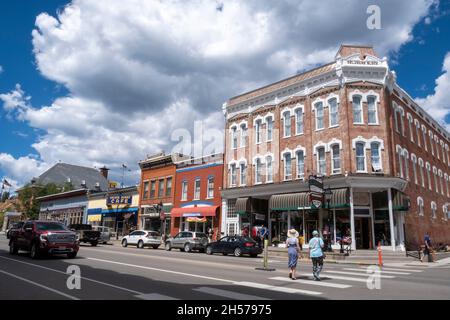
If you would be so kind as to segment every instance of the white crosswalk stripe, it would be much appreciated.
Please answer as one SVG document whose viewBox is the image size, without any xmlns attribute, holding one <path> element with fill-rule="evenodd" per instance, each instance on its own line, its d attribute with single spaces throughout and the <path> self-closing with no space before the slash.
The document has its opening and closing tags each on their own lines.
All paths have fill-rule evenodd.
<svg viewBox="0 0 450 320">
<path fill-rule="evenodd" d="M 382 275 L 385 274 L 403 275 L 409 275 L 412 274 L 408 272 L 390 271 L 386 271 L 385 269 L 381 269 L 381 273 Z M 345 268 L 342 270 L 355 271 L 363 271 L 363 269 L 353 268 Z"/>
<path fill-rule="evenodd" d="M 292 280 L 288 278 L 280 277 L 273 277 L 268 279 L 272 280 L 283 281 L 293 283 L 299 283 L 303 284 L 319 286 L 337 288 L 344 289 L 352 287 L 351 285 L 327 282 L 301 279 Z"/>
<path fill-rule="evenodd" d="M 236 282 L 233 284 L 249 287 L 274 291 L 286 293 L 296 293 L 301 294 L 316 295 L 320 295 L 323 293 L 321 292 L 298 289 L 283 287 L 268 285 L 259 283 L 249 282 Z"/>
<path fill-rule="evenodd" d="M 343 280 L 359 282 L 366 282 L 366 279 L 362 278 L 350 277 L 334 275 L 325 273 L 321 273 L 320 276 L 322 278 L 328 278 L 332 279 Z M 311 276 L 311 273 L 297 273 L 297 275 L 307 276 Z"/>
<path fill-rule="evenodd" d="M 412 269 L 396 268 L 386 267 L 382 267 L 382 270 L 391 271 L 409 272 L 422 272 L 425 270 L 421 269 L 421 270 L 416 269 Z"/>
<path fill-rule="evenodd" d="M 192 290 L 196 291 L 226 298 L 238 300 L 271 300 L 268 298 L 266 298 L 258 296 L 245 294 L 240 293 L 231 291 L 225 290 L 209 287 L 199 287 L 201 288 L 196 288 Z"/>
<path fill-rule="evenodd" d="M 348 275 L 365 276 L 367 277 L 370 274 L 364 273 L 366 272 L 358 273 L 354 272 L 340 271 L 332 270 L 328 270 L 325 272 L 332 273 Z M 394 276 L 390 276 L 381 274 L 380 277 L 383 278 L 387 279 L 391 279 L 395 278 Z"/>
</svg>

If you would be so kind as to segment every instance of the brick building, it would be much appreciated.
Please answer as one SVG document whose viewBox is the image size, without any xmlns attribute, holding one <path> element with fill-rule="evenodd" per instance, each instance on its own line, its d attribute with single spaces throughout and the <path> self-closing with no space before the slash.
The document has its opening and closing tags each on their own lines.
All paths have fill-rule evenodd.
<svg viewBox="0 0 450 320">
<path fill-rule="evenodd" d="M 221 191 L 223 179 L 223 154 L 215 154 L 197 159 L 188 159 L 176 163 L 175 192 L 174 207 L 171 211 L 171 219 L 172 221 L 171 234 L 174 235 L 181 231 L 186 231 L 207 232 L 210 227 L 214 231 L 213 238 L 220 234 L 221 208 Z"/>
<path fill-rule="evenodd" d="M 422 241 L 425 233 L 429 232 L 434 242 L 450 242 L 450 233 L 447 207 L 450 199 L 448 185 L 450 134 L 417 104 L 396 82 L 395 72 L 391 71 L 387 59 L 378 57 L 372 47 L 343 45 L 330 63 L 230 99 L 223 106 L 226 122 L 222 229 L 228 234 L 238 233 L 246 225 L 269 225 L 271 243 L 284 242 L 288 228 L 297 228 L 308 241 L 314 229 L 330 232 L 333 244 L 342 236 L 351 235 L 353 248 L 374 248 L 378 242 L 393 250 L 404 249 L 404 244 L 416 244 Z M 325 187 L 331 187 L 333 194 L 329 205 L 316 208 L 310 198 L 307 180 L 309 175 L 323 174 Z"/>
</svg>

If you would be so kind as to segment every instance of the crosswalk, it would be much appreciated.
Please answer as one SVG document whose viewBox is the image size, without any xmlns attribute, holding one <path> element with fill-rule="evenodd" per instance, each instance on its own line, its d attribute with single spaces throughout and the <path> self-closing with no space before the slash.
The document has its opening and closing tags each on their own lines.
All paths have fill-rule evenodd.
<svg viewBox="0 0 450 320">
<path fill-rule="evenodd" d="M 325 268 L 321 274 L 322 281 L 315 281 L 312 276 L 311 272 L 297 272 L 297 280 L 292 280 L 287 277 L 277 276 L 268 277 L 266 283 L 261 283 L 246 281 L 240 281 L 232 283 L 235 286 L 241 286 L 244 290 L 229 290 L 223 287 L 219 289 L 211 286 L 203 286 L 192 289 L 193 291 L 215 297 L 224 299 L 241 300 L 265 300 L 272 299 L 270 292 L 275 292 L 289 294 L 296 294 L 304 296 L 317 297 L 325 296 L 333 290 L 351 290 L 354 288 L 366 288 L 367 280 L 370 274 L 367 271 L 367 267 L 361 266 L 341 266 L 335 267 Z M 424 266 L 396 266 L 394 267 L 382 267 L 380 271 L 381 278 L 391 280 L 400 277 L 413 276 L 428 269 Z M 143 299 L 153 299 L 164 298 L 154 294 L 149 294 L 137 297 Z M 253 290 L 248 294 L 244 289 Z M 268 290 L 266 291 L 256 291 L 253 289 Z"/>
</svg>

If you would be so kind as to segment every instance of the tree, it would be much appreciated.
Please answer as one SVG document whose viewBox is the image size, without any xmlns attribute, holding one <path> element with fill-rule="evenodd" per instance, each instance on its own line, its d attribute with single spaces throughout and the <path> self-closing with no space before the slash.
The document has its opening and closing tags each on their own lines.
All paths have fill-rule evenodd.
<svg viewBox="0 0 450 320">
<path fill-rule="evenodd" d="M 3 191 L 2 198 L 1 197 L 0 202 L 4 202 L 9 199 L 10 195 L 10 193 L 5 191 L 4 193 Z"/>
<path fill-rule="evenodd" d="M 70 191 L 68 190 L 64 190 L 65 187 L 70 188 L 70 185 L 60 187 L 54 183 L 49 183 L 45 185 L 28 184 L 18 191 L 18 197 L 20 204 L 20 211 L 24 214 L 26 218 L 35 219 L 39 217 L 40 207 L 40 202 L 36 198 L 59 193 L 63 191 Z"/>
</svg>

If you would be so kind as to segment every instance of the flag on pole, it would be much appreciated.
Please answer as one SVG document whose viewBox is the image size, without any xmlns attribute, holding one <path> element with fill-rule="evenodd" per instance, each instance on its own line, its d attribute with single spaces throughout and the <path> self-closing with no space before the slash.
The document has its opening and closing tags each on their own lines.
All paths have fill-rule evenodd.
<svg viewBox="0 0 450 320">
<path fill-rule="evenodd" d="M 3 185 L 5 186 L 12 187 L 12 186 L 5 178 L 3 181 Z"/>
</svg>

